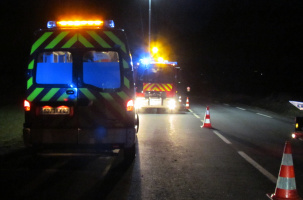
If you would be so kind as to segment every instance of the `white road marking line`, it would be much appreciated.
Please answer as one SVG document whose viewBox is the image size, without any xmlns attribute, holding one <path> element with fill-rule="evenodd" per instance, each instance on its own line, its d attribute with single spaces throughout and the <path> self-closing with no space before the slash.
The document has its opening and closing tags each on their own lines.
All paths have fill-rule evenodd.
<svg viewBox="0 0 303 200">
<path fill-rule="evenodd" d="M 242 110 L 246 110 L 246 109 L 239 107 L 235 107 L 238 109 Z"/>
<path fill-rule="evenodd" d="M 271 118 L 273 117 L 260 113 L 255 113 L 258 115 L 270 118 Z"/>
<path fill-rule="evenodd" d="M 199 120 L 203 123 L 204 123 L 204 120 Z"/>
<path fill-rule="evenodd" d="M 200 116 L 196 115 L 198 114 L 193 113 L 193 114 L 196 118 L 200 119 Z"/>
<path fill-rule="evenodd" d="M 217 131 L 212 131 L 220 138 L 227 144 L 233 144 L 227 139 Z"/>
<path fill-rule="evenodd" d="M 277 178 L 274 176 L 260 165 L 246 154 L 244 152 L 240 151 L 237 152 L 248 162 L 252 165 L 264 175 L 271 181 L 274 183 L 278 182 L 277 181 Z"/>
<path fill-rule="evenodd" d="M 190 109 L 188 109 L 189 111 L 193 113 L 194 112 Z"/>
<path fill-rule="evenodd" d="M 222 105 L 228 106 L 230 105 L 225 103 Z"/>
</svg>

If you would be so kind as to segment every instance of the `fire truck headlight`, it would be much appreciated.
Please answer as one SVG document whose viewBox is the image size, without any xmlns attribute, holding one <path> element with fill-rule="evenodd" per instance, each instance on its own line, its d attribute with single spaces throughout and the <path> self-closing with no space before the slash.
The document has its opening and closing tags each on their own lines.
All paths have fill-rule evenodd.
<svg viewBox="0 0 303 200">
<path fill-rule="evenodd" d="M 176 107 L 176 101 L 174 99 L 170 99 L 172 100 L 169 100 L 168 105 L 169 109 L 175 109 Z"/>
</svg>

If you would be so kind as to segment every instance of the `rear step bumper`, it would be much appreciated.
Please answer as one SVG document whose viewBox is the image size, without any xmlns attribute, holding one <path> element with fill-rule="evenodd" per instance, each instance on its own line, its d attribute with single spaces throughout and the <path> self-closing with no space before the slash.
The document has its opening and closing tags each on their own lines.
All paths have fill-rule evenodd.
<svg viewBox="0 0 303 200">
<path fill-rule="evenodd" d="M 115 144 L 123 146 L 126 148 L 133 146 L 135 143 L 135 138 L 136 132 L 135 128 L 111 128 L 107 129 L 103 128 L 97 129 L 81 129 L 77 130 L 67 129 L 35 129 L 23 128 L 23 141 L 26 146 L 41 146 L 56 145 L 79 146 L 102 146 L 106 145 Z"/>
</svg>

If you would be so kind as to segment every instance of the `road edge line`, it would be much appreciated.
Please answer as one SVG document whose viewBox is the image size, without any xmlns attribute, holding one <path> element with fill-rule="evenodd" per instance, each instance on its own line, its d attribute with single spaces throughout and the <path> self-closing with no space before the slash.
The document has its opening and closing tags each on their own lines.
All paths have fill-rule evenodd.
<svg viewBox="0 0 303 200">
<path fill-rule="evenodd" d="M 238 151 L 238 154 L 242 157 L 249 163 L 259 171 L 265 176 L 272 182 L 276 184 L 277 180 L 277 178 L 269 172 L 259 164 L 250 157 L 245 153 L 242 151 Z"/>
</svg>

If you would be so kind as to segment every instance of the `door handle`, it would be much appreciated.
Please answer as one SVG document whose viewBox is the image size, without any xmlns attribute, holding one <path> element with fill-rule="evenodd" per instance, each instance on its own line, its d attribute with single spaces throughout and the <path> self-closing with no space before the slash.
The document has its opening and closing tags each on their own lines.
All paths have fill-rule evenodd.
<svg viewBox="0 0 303 200">
<path fill-rule="evenodd" d="M 70 95 L 75 93 L 74 90 L 66 90 L 66 94 L 69 94 Z"/>
</svg>

